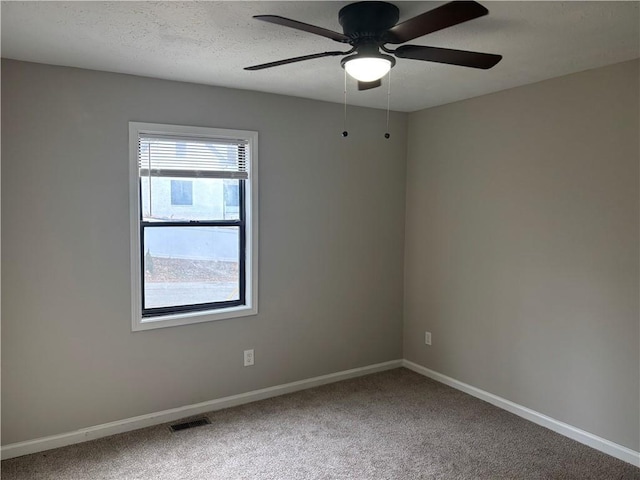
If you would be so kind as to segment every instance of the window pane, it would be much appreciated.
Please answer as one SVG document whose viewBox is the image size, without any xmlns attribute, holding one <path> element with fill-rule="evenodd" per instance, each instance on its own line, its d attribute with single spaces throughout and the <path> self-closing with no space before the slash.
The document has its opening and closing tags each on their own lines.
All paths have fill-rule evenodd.
<svg viewBox="0 0 640 480">
<path fill-rule="evenodd" d="M 207 178 L 189 178 L 155 177 L 141 177 L 141 197 L 143 220 L 148 221 L 228 220 L 239 220 L 239 193 L 241 180 L 233 179 Z"/>
<path fill-rule="evenodd" d="M 238 300 L 240 296 L 239 287 L 239 247 L 240 231 L 239 227 L 145 227 L 144 238 L 144 308 L 152 308 L 189 305 Z"/>
<path fill-rule="evenodd" d="M 171 180 L 171 205 L 193 205 L 193 182 L 190 180 Z"/>
</svg>

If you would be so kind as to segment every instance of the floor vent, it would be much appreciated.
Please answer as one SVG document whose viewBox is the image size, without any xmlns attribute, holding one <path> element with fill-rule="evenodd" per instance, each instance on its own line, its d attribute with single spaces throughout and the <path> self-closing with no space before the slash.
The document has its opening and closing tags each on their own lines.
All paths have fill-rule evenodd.
<svg viewBox="0 0 640 480">
<path fill-rule="evenodd" d="M 186 422 L 170 425 L 170 429 L 174 432 L 192 428 L 201 426 L 206 425 L 211 423 L 208 418 L 203 417 Z"/>
</svg>

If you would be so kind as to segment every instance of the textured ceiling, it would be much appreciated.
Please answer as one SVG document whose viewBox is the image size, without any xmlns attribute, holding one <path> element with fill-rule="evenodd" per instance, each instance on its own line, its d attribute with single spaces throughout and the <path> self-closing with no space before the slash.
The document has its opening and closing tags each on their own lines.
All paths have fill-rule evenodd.
<svg viewBox="0 0 640 480">
<path fill-rule="evenodd" d="M 77 67 L 260 91 L 338 102 L 343 99 L 344 73 L 336 56 L 254 72 L 244 71 L 243 67 L 290 57 L 338 49 L 344 46 L 325 38 L 252 19 L 253 14 L 276 14 L 338 31 L 337 11 L 349 2 L 119 2 L 10 2 L 1 4 L 2 57 L 35 62 Z M 495 68 L 486 71 L 404 59 L 399 59 L 391 74 L 391 108 L 400 111 L 412 111 L 640 57 L 640 3 L 635 1 L 615 2 L 536 2 L 480 2 L 490 10 L 489 15 L 421 38 L 410 43 L 501 54 L 504 58 Z M 348 104 L 387 108 L 387 87 L 358 92 L 350 80 Z M 400 9 L 402 21 L 446 2 L 394 2 Z"/>
</svg>

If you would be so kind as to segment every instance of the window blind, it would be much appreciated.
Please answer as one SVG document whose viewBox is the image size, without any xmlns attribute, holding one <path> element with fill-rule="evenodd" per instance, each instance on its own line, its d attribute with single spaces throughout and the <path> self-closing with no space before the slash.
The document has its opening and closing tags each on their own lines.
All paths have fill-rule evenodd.
<svg viewBox="0 0 640 480">
<path fill-rule="evenodd" d="M 247 141 L 239 139 L 193 137 L 145 134 L 140 134 L 138 138 L 138 165 L 141 176 L 166 177 L 187 177 L 247 179 L 249 174 L 247 166 Z"/>
</svg>

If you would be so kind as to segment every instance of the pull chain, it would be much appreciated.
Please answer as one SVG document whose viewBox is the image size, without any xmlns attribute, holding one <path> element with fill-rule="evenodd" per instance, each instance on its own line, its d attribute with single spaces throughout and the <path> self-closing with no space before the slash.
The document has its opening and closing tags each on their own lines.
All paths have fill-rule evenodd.
<svg viewBox="0 0 640 480">
<path fill-rule="evenodd" d="M 389 70 L 388 77 L 388 85 L 387 102 L 386 123 L 386 132 L 384 136 L 386 139 L 390 139 L 389 127 L 390 105 L 391 80 L 391 70 Z"/>
<path fill-rule="evenodd" d="M 346 137 L 348 136 L 348 131 L 346 130 L 347 120 L 347 73 L 345 68 L 344 73 L 344 115 L 343 126 L 344 129 L 341 136 Z"/>
</svg>

